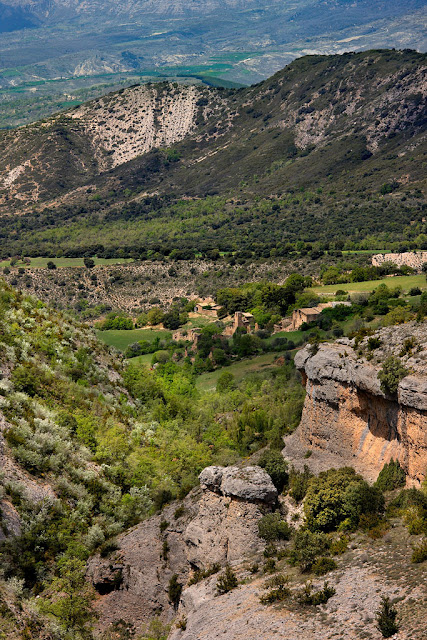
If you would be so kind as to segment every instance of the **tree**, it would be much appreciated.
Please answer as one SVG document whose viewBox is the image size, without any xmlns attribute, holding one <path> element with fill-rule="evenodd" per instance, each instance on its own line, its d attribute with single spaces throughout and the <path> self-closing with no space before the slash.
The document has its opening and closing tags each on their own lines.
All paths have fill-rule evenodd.
<svg viewBox="0 0 427 640">
<path fill-rule="evenodd" d="M 399 383 L 410 372 L 402 364 L 400 360 L 397 356 L 389 356 L 384 362 L 382 368 L 378 374 L 378 378 L 381 384 L 381 389 L 385 394 L 396 395 L 398 390 Z"/>
<path fill-rule="evenodd" d="M 270 475 L 273 483 L 279 492 L 281 492 L 288 481 L 288 466 L 282 455 L 279 451 L 273 451 L 269 450 L 264 452 L 259 461 L 259 465 Z"/>
<path fill-rule="evenodd" d="M 91 623 L 95 620 L 96 616 L 91 606 L 91 602 L 94 598 L 94 593 L 85 576 L 86 568 L 85 562 L 79 558 L 66 556 L 58 561 L 59 571 L 59 577 L 55 578 L 52 584 L 52 591 L 59 594 L 54 601 L 43 600 L 40 607 L 42 611 L 55 617 L 66 633 L 66 638 L 72 639 L 89 637 Z"/>
<path fill-rule="evenodd" d="M 216 587 L 218 595 L 226 594 L 227 593 L 238 586 L 238 581 L 236 575 L 229 565 L 227 565 L 224 572 L 218 578 Z"/>
<path fill-rule="evenodd" d="M 216 388 L 217 392 L 222 393 L 229 391 L 235 387 L 235 379 L 232 373 L 228 371 L 223 371 L 220 375 L 217 382 Z"/>
<path fill-rule="evenodd" d="M 95 266 L 95 262 L 92 258 L 86 257 L 84 259 L 84 264 L 86 268 L 90 269 L 94 267 Z"/>
<path fill-rule="evenodd" d="M 57 268 L 56 264 L 52 261 L 48 261 L 47 266 L 47 267 L 49 270 L 53 270 Z"/>
<path fill-rule="evenodd" d="M 397 612 L 391 603 L 389 597 L 382 596 L 380 607 L 376 613 L 377 627 L 384 638 L 389 638 L 398 632 L 399 628 L 396 622 Z"/>
<path fill-rule="evenodd" d="M 369 486 L 367 482 L 350 467 L 345 467 L 340 469 L 331 469 L 325 472 L 321 472 L 318 477 L 313 477 L 309 483 L 304 505 L 304 509 L 308 528 L 312 531 L 322 531 L 329 532 L 334 530 L 345 520 L 349 519 L 349 524 L 355 528 L 358 524 L 360 515 L 367 513 L 377 513 L 382 511 L 384 506 L 384 499 L 379 489 Z"/>
</svg>

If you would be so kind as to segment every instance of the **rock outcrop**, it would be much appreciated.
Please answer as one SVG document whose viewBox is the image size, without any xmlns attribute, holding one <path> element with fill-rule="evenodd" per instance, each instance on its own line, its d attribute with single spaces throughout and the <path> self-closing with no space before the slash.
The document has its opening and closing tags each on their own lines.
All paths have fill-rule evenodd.
<svg viewBox="0 0 427 640">
<path fill-rule="evenodd" d="M 217 466 L 211 466 L 202 471 L 199 477 L 200 482 L 203 489 L 208 489 L 224 496 L 235 498 L 250 502 L 259 502 L 272 503 L 277 499 L 278 493 L 269 476 L 261 467 L 255 466 L 250 466 L 242 468 L 236 467 L 229 467 L 225 468 Z"/>
<path fill-rule="evenodd" d="M 185 585 L 193 569 L 204 569 L 216 563 L 223 566 L 227 563 L 234 564 L 263 551 L 264 543 L 258 536 L 258 520 L 277 498 L 277 492 L 268 474 L 258 466 L 243 467 L 209 467 L 200 474 L 201 489 L 194 490 L 187 496 L 178 512 L 176 503 L 165 508 L 161 514 L 141 523 L 120 537 L 118 550 L 108 558 L 94 557 L 89 561 L 88 576 L 100 596 L 96 604 L 100 617 L 100 629 L 106 629 L 119 619 L 132 624 L 137 633 L 143 631 L 154 614 L 168 623 L 176 613 L 168 598 L 168 582 L 175 573 L 180 583 Z"/>
<path fill-rule="evenodd" d="M 296 432 L 286 440 L 285 457 L 292 459 L 301 457 L 301 453 L 309 449 L 313 452 L 309 462 L 317 472 L 323 467 L 350 465 L 373 481 L 384 464 L 392 458 L 399 460 L 408 477 L 408 484 L 419 485 L 425 476 L 427 468 L 427 323 L 410 323 L 397 327 L 389 327 L 379 332 L 380 346 L 367 361 L 366 339 L 355 349 L 354 341 L 344 339 L 334 344 L 321 345 L 315 354 L 309 345 L 295 356 L 295 364 L 302 374 L 307 392 L 301 423 Z M 402 355 L 402 345 L 409 338 L 413 344 L 401 358 L 410 373 L 400 381 L 396 396 L 385 394 L 381 389 L 378 373 L 382 362 L 389 355 Z"/>
</svg>

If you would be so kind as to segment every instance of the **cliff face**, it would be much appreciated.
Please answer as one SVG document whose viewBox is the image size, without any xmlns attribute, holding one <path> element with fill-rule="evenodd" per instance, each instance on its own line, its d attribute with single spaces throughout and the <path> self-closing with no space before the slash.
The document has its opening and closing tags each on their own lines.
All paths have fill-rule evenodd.
<svg viewBox="0 0 427 640">
<path fill-rule="evenodd" d="M 382 345 L 370 362 L 364 356 L 365 342 L 361 343 L 355 352 L 353 341 L 342 340 L 335 344 L 321 345 L 317 353 L 313 354 L 308 346 L 295 356 L 295 364 L 302 374 L 307 392 L 301 423 L 296 433 L 287 439 L 284 453 L 287 458 L 298 457 L 298 451 L 311 449 L 314 467 L 321 457 L 326 468 L 333 464 L 350 465 L 369 479 L 374 480 L 384 464 L 392 458 L 397 459 L 407 474 L 409 484 L 417 485 L 424 479 L 427 468 L 427 377 L 426 373 L 427 345 L 427 322 L 420 325 L 411 324 L 383 329 L 378 335 Z M 403 342 L 409 337 L 414 337 L 415 345 L 401 360 L 411 373 L 400 381 L 396 397 L 383 394 L 378 377 L 381 360 L 393 353 L 399 355 Z"/>
</svg>

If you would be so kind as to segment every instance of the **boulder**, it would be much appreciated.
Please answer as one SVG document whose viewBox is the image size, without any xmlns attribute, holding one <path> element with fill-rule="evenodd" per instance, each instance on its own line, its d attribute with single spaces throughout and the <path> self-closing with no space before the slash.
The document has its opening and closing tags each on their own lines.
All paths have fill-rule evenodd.
<svg viewBox="0 0 427 640">
<path fill-rule="evenodd" d="M 237 498 L 249 502 L 259 502 L 272 503 L 277 499 L 278 493 L 271 480 L 270 476 L 259 466 L 251 466 L 240 468 L 236 466 L 228 467 L 211 466 L 204 469 L 201 473 L 199 477 L 202 489 L 212 491 L 226 497 Z"/>
</svg>

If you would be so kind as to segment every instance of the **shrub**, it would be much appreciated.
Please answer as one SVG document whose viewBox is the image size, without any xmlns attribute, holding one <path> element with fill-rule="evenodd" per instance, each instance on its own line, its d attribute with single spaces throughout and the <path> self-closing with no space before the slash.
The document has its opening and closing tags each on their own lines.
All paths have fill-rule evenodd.
<svg viewBox="0 0 427 640">
<path fill-rule="evenodd" d="M 397 611 L 392 605 L 389 598 L 382 596 L 380 607 L 376 613 L 377 628 L 381 633 L 384 638 L 389 638 L 398 632 L 399 628 L 396 622 L 397 615 Z"/>
<path fill-rule="evenodd" d="M 413 552 L 411 558 L 411 562 L 416 563 L 421 563 L 427 560 L 427 538 L 426 538 L 422 540 L 420 544 L 414 547 Z"/>
<path fill-rule="evenodd" d="M 258 522 L 258 528 L 259 536 L 268 542 L 272 542 L 278 540 L 289 540 L 292 533 L 292 529 L 287 522 L 282 519 L 279 513 L 275 513 L 273 514 L 268 514 L 262 517 Z"/>
<path fill-rule="evenodd" d="M 35 367 L 29 363 L 24 365 L 17 366 L 12 373 L 11 377 L 15 390 L 23 392 L 32 397 L 36 395 L 40 383 L 40 379 L 37 371 Z"/>
<path fill-rule="evenodd" d="M 295 535 L 293 546 L 289 555 L 289 560 L 292 565 L 298 565 L 302 573 L 311 571 L 318 557 L 323 555 L 329 551 L 331 544 L 327 535 L 321 532 L 312 532 L 306 529 L 300 529 Z"/>
<path fill-rule="evenodd" d="M 217 382 L 216 389 L 218 393 L 223 393 L 229 391 L 235 387 L 235 380 L 234 376 L 231 372 L 225 371 L 220 374 Z"/>
<path fill-rule="evenodd" d="M 216 586 L 217 594 L 220 595 L 226 594 L 238 586 L 238 581 L 235 573 L 228 564 L 224 572 L 219 576 L 217 582 Z"/>
<path fill-rule="evenodd" d="M 220 570 L 220 565 L 217 563 L 215 563 L 209 567 L 205 569 L 196 569 L 192 577 L 189 582 L 189 585 L 193 585 L 198 583 L 202 580 L 215 574 Z"/>
<path fill-rule="evenodd" d="M 276 570 L 276 563 L 275 559 L 270 557 L 271 558 L 268 558 L 263 567 L 264 573 L 274 573 Z"/>
<path fill-rule="evenodd" d="M 345 467 L 340 469 L 331 469 L 310 480 L 304 505 L 307 525 L 311 531 L 333 531 L 344 521 L 348 518 L 352 526 L 357 527 L 361 513 L 381 513 L 384 507 L 384 498 L 378 488 L 369 486 L 367 482 L 350 467 Z"/>
<path fill-rule="evenodd" d="M 323 557 L 319 557 L 314 563 L 312 567 L 312 572 L 316 575 L 320 576 L 325 574 L 335 569 L 337 566 L 336 562 L 331 558 Z"/>
<path fill-rule="evenodd" d="M 287 464 L 280 452 L 269 450 L 263 453 L 259 461 L 259 464 L 270 476 L 274 485 L 280 493 L 288 481 L 288 477 Z"/>
<path fill-rule="evenodd" d="M 168 596 L 169 600 L 176 610 L 179 604 L 183 587 L 181 583 L 178 582 L 178 574 L 173 574 L 169 580 L 168 589 Z"/>
<path fill-rule="evenodd" d="M 379 474 L 374 486 L 383 491 L 389 491 L 404 486 L 406 481 L 406 475 L 404 471 L 397 460 L 395 462 L 392 458 L 390 462 L 385 464 Z"/>
<path fill-rule="evenodd" d="M 289 597 L 291 592 L 287 585 L 289 581 L 289 577 L 282 574 L 279 574 L 267 580 L 264 584 L 264 589 L 270 590 L 265 594 L 261 596 L 260 600 L 262 604 L 270 604 L 278 601 L 282 601 Z"/>
<path fill-rule="evenodd" d="M 297 596 L 297 600 L 301 605 L 316 606 L 326 603 L 337 591 L 332 587 L 330 587 L 327 581 L 325 581 L 322 589 L 318 590 L 320 591 L 313 592 L 313 587 L 310 581 L 306 583 L 303 590 L 299 592 Z"/>
<path fill-rule="evenodd" d="M 313 476 L 309 469 L 307 465 L 304 465 L 304 469 L 303 472 L 297 471 L 293 468 L 291 470 L 289 476 L 289 493 L 292 498 L 297 502 L 301 502 L 304 498 L 306 494 L 308 487 L 309 481 Z"/>
<path fill-rule="evenodd" d="M 381 384 L 381 389 L 385 394 L 396 395 L 397 393 L 399 382 L 410 372 L 402 364 L 399 358 L 395 356 L 390 356 L 384 361 L 382 369 L 378 372 L 378 378 Z"/>
</svg>

